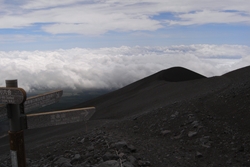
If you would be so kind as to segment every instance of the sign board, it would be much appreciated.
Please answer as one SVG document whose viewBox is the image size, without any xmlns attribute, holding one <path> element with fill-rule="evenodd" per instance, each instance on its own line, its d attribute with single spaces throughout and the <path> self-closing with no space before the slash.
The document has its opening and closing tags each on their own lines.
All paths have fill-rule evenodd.
<svg viewBox="0 0 250 167">
<path fill-rule="evenodd" d="M 24 103 L 25 112 L 28 112 L 34 110 L 32 109 L 36 109 L 44 107 L 52 104 L 57 102 L 62 97 L 63 93 L 63 91 L 61 90 L 56 90 L 58 91 L 54 91 L 39 95 L 28 98 L 27 99 Z M 0 104 L 0 122 L 7 120 L 7 109 L 5 104 Z"/>
<path fill-rule="evenodd" d="M 89 107 L 87 108 L 81 108 L 75 109 L 65 110 L 50 112 L 40 113 L 32 114 L 28 114 L 26 115 L 27 125 L 27 129 L 31 129 L 45 127 L 59 125 L 65 124 L 78 122 L 85 121 L 89 120 L 91 116 L 95 113 L 95 107 Z"/>
<path fill-rule="evenodd" d="M 7 112 L 6 104 L 0 104 L 0 114 L 3 112 Z"/>
<path fill-rule="evenodd" d="M 63 91 L 61 90 L 56 90 L 58 91 L 54 91 L 39 95 L 31 97 L 26 100 L 24 104 L 25 112 L 28 112 L 36 108 L 40 108 L 44 107 L 48 105 L 50 105 L 57 102 L 61 97 L 63 95 Z"/>
<path fill-rule="evenodd" d="M 7 120 L 7 110 L 6 105 L 2 104 L 0 106 L 0 122 Z"/>
<path fill-rule="evenodd" d="M 0 87 L 0 103 L 11 104 L 19 104 L 23 103 L 26 99 L 26 92 L 21 88 L 2 87 Z"/>
</svg>

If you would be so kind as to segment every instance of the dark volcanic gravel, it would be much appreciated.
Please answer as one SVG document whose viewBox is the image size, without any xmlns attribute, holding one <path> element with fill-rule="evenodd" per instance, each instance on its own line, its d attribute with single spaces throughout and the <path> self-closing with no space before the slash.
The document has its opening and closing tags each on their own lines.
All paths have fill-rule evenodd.
<svg viewBox="0 0 250 167">
<path fill-rule="evenodd" d="M 67 125 L 56 127 L 39 129 L 35 131 L 28 130 L 25 135 L 27 158 L 28 166 L 55 166 L 118 167 L 142 167 L 146 166 L 159 167 L 171 167 L 178 166 L 182 167 L 219 166 L 225 166 L 246 167 L 250 166 L 250 91 L 250 66 L 218 77 L 208 78 L 199 77 L 200 79 L 178 82 L 170 82 L 166 80 L 162 80 L 164 73 L 169 74 L 169 71 L 154 75 L 130 85 L 122 89 L 112 93 L 82 104 L 76 107 L 90 106 L 94 106 L 98 109 L 93 117 L 86 125 L 82 123 Z M 7 146 L 0 146 L 1 151 L 0 158 L 0 167 L 10 166 L 10 163 Z M 1 144 L 6 141 L 1 138 Z"/>
</svg>

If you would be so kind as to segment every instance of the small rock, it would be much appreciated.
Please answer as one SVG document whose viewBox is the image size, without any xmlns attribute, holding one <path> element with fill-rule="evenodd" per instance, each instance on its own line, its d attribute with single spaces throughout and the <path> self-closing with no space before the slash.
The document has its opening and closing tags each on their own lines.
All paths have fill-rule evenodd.
<svg viewBox="0 0 250 167">
<path fill-rule="evenodd" d="M 189 137 L 193 137 L 193 136 L 197 135 L 197 132 L 191 131 L 189 131 L 188 134 Z"/>
<path fill-rule="evenodd" d="M 73 154 L 74 152 L 70 150 L 65 150 L 64 153 L 69 154 Z"/>
<path fill-rule="evenodd" d="M 120 167 L 119 163 L 115 160 L 110 160 L 105 162 L 104 162 L 98 165 L 97 167 Z"/>
<path fill-rule="evenodd" d="M 200 145 L 206 148 L 210 148 L 211 146 L 210 145 L 202 144 Z"/>
<path fill-rule="evenodd" d="M 199 127 L 199 122 L 198 121 L 194 121 L 192 122 L 193 128 L 195 128 Z"/>
<path fill-rule="evenodd" d="M 169 117 L 172 119 L 173 119 L 178 116 L 179 112 L 177 111 Z"/>
<path fill-rule="evenodd" d="M 132 155 L 128 156 L 128 159 L 131 164 L 135 164 L 136 160 L 137 159 L 133 156 Z"/>
<path fill-rule="evenodd" d="M 51 153 L 49 153 L 46 155 L 46 159 L 47 158 L 51 157 Z"/>
<path fill-rule="evenodd" d="M 75 154 L 74 158 L 71 160 L 71 163 L 73 163 L 81 159 L 81 155 L 79 154 Z"/>
<path fill-rule="evenodd" d="M 201 145 L 204 147 L 209 148 L 211 147 L 212 141 L 210 141 L 210 136 L 202 136 L 204 137 L 200 138 Z"/>
<path fill-rule="evenodd" d="M 244 146 L 240 146 L 238 149 L 238 152 L 244 152 L 245 148 L 244 150 Z"/>
<path fill-rule="evenodd" d="M 115 147 L 118 149 L 125 147 L 127 147 L 127 142 L 123 141 L 122 141 L 115 143 Z"/>
<path fill-rule="evenodd" d="M 168 134 L 172 132 L 169 130 L 165 130 L 161 131 L 161 133 L 164 137 L 167 133 Z"/>
<path fill-rule="evenodd" d="M 138 129 L 139 127 L 138 126 L 134 126 L 133 129 Z"/>
<path fill-rule="evenodd" d="M 179 135 L 172 137 L 174 139 L 178 139 L 182 138 L 182 133 L 183 135 L 184 130 L 182 130 Z"/>
<path fill-rule="evenodd" d="M 55 161 L 54 164 L 57 165 L 61 166 L 62 167 L 72 167 L 72 164 L 70 163 L 70 159 L 64 158 L 65 157 L 61 157 Z"/>
<path fill-rule="evenodd" d="M 118 158 L 120 157 L 114 154 L 109 153 L 111 152 L 107 152 L 103 155 L 102 159 L 103 157 L 103 161 L 114 160 L 120 159 Z"/>
<path fill-rule="evenodd" d="M 81 155 L 79 154 L 75 154 L 74 159 L 75 159 L 79 160 L 81 157 Z"/>
<path fill-rule="evenodd" d="M 118 157 L 119 156 L 121 158 L 123 158 L 125 154 L 123 153 L 119 153 Z"/>
<path fill-rule="evenodd" d="M 134 126 L 133 129 L 134 133 L 138 133 L 139 131 L 139 127 L 138 126 Z"/>
<path fill-rule="evenodd" d="M 227 161 L 225 162 L 228 164 L 232 164 L 232 160 L 230 159 Z"/>
<path fill-rule="evenodd" d="M 199 158 L 203 157 L 202 153 L 201 153 L 197 151 L 196 153 L 196 157 Z"/>
<path fill-rule="evenodd" d="M 167 122 L 167 118 L 163 118 L 162 120 L 163 122 Z"/>
<path fill-rule="evenodd" d="M 85 139 L 84 137 L 83 139 L 79 142 L 84 143 Z"/>
<path fill-rule="evenodd" d="M 137 116 L 133 118 L 133 120 L 137 120 L 138 118 L 138 116 Z"/>
<path fill-rule="evenodd" d="M 90 167 L 89 163 L 88 165 L 87 162 L 83 162 L 83 163 L 75 165 L 75 167 Z"/>
<path fill-rule="evenodd" d="M 150 166 L 150 164 L 151 166 L 150 161 L 145 161 L 139 160 L 138 163 L 139 166 Z"/>
<path fill-rule="evenodd" d="M 126 162 L 123 163 L 123 167 L 134 167 L 131 163 L 126 161 Z"/>
<path fill-rule="evenodd" d="M 131 153 L 132 152 L 136 152 L 136 149 L 133 145 L 129 145 L 127 146 Z"/>
<path fill-rule="evenodd" d="M 200 138 L 200 142 L 203 144 L 207 144 L 205 143 L 209 142 L 210 138 L 210 136 L 202 136 L 204 137 Z"/>
<path fill-rule="evenodd" d="M 93 151 L 94 150 L 94 146 L 92 145 L 88 147 L 87 148 L 88 151 Z"/>
</svg>

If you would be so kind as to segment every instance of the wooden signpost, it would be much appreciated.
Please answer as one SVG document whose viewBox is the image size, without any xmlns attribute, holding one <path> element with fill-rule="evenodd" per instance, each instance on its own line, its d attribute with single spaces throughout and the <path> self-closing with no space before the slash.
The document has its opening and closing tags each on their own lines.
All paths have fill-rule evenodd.
<svg viewBox="0 0 250 167">
<path fill-rule="evenodd" d="M 7 115 L 7 111 L 6 104 L 1 104 L 0 107 L 0 122 L 8 120 Z"/>
<path fill-rule="evenodd" d="M 27 98 L 27 99 L 24 103 L 25 113 L 28 113 L 34 110 L 34 109 L 38 109 L 55 103 L 59 101 L 63 94 L 63 91 L 61 90 L 56 90 L 58 91 L 54 91 L 39 95 Z M 8 119 L 7 116 L 7 111 L 6 104 L 1 104 L 0 107 L 0 122 L 4 121 Z M 2 90 L 1 86 L 0 88 L 0 92 Z M 4 91 L 7 88 L 3 88 Z M 0 97 L 0 98 L 4 98 L 5 97 Z M 5 101 L 7 104 L 6 100 Z"/>
<path fill-rule="evenodd" d="M 47 112 L 43 113 L 29 114 L 25 114 L 26 111 L 29 111 L 49 105 L 59 101 L 64 91 L 59 90 L 35 96 L 26 99 L 26 92 L 22 88 L 18 88 L 17 80 L 6 80 L 6 87 L 0 87 L 0 121 L 5 121 L 8 117 L 10 125 L 9 135 L 10 145 L 10 152 L 12 167 L 26 167 L 26 162 L 24 145 L 24 141 L 23 130 L 27 129 L 31 129 L 58 125 L 71 123 L 89 120 L 95 111 L 95 107 L 82 108 L 67 110 Z"/>
</svg>

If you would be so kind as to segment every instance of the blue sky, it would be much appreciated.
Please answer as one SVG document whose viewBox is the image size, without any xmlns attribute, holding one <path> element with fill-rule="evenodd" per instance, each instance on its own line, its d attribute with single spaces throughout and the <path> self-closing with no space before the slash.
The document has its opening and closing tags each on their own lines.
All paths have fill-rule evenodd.
<svg viewBox="0 0 250 167">
<path fill-rule="evenodd" d="M 0 0 L 0 79 L 0 85 L 4 85 L 4 79 L 18 79 L 21 86 L 28 91 L 43 89 L 61 89 L 75 91 L 87 89 L 94 89 L 119 88 L 144 77 L 165 69 L 176 66 L 181 66 L 202 74 L 209 77 L 222 74 L 245 66 L 250 66 L 250 0 L 244 0 L 125 0 L 46 0 Z"/>
<path fill-rule="evenodd" d="M 19 1 L 13 0 L 0 0 L 0 51 L 23 50 L 43 50 L 68 49 L 77 47 L 84 48 L 118 47 L 123 46 L 160 46 L 202 44 L 214 44 L 219 45 L 223 44 L 244 45 L 250 46 L 250 31 L 250 12 L 249 8 L 250 4 L 249 0 L 231 0 L 227 1 L 219 0 L 178 0 L 174 1 L 166 0 L 135 0 L 131 1 L 105 0 L 87 1 L 89 0 L 62 0 L 58 1 L 54 0 L 49 1 L 45 0 L 38 0 L 34 1 L 28 0 Z"/>
</svg>

